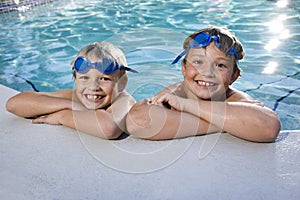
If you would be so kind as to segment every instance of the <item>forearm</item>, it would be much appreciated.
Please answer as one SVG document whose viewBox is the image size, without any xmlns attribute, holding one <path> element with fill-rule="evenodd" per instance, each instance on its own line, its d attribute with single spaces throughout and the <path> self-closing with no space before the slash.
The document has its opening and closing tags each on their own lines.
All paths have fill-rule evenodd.
<svg viewBox="0 0 300 200">
<path fill-rule="evenodd" d="M 19 116 L 24 117 L 33 117 L 54 112 L 65 109 L 72 109 L 72 101 L 68 99 L 49 96 L 33 92 L 23 92 L 11 98 L 7 101 L 6 108 L 8 111 Z"/>
<path fill-rule="evenodd" d="M 214 132 L 220 131 L 221 130 L 205 121 L 188 113 L 180 112 L 173 110 L 167 109 L 163 107 L 155 105 L 149 105 L 145 102 L 140 102 L 134 106 L 128 114 L 126 120 L 127 128 L 130 134 L 142 138 L 153 140 L 159 140 L 168 139 L 179 138 L 196 135 L 201 135 Z"/>
<path fill-rule="evenodd" d="M 120 126 L 113 120 L 113 118 L 110 113 L 107 113 L 107 112 L 103 110 L 99 110 L 95 111 L 94 110 L 86 111 L 81 111 L 63 110 L 65 111 L 60 111 L 63 113 L 61 118 L 60 116 L 60 124 L 69 127 L 96 137 L 107 139 L 113 139 L 119 137 L 122 133 L 123 132 L 122 127 L 118 127 Z"/>
<path fill-rule="evenodd" d="M 231 102 L 232 103 L 226 102 L 200 101 L 190 99 L 185 105 L 184 111 L 190 113 L 203 119 L 209 122 L 223 130 L 235 136 L 242 138 L 246 140 L 257 142 L 269 142 L 274 140 L 278 134 L 280 130 L 280 122 L 276 114 L 271 110 L 265 107 L 254 105 L 249 103 Z"/>
</svg>

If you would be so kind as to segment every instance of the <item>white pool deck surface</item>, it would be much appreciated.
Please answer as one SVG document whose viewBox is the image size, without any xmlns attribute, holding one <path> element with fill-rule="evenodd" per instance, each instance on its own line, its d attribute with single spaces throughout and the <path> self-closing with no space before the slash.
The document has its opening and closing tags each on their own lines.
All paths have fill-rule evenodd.
<svg viewBox="0 0 300 200">
<path fill-rule="evenodd" d="M 0 200 L 26 200 L 41 199 L 45 200 L 86 199 L 193 199 L 271 199 L 300 200 L 300 130 L 282 131 L 275 143 L 253 143 L 236 138 L 228 134 L 216 134 L 165 141 L 149 141 L 135 138 L 130 136 L 125 139 L 109 141 L 86 135 L 66 127 L 43 124 L 32 124 L 30 120 L 15 116 L 5 110 L 5 104 L 8 98 L 16 94 L 15 90 L 0 85 L 0 122 L 1 126 L 0 139 Z"/>
</svg>

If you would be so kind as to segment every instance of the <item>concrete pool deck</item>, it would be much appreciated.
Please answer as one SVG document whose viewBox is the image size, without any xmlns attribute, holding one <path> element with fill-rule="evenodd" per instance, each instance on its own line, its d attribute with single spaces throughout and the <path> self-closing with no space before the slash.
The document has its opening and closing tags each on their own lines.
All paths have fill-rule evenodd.
<svg viewBox="0 0 300 200">
<path fill-rule="evenodd" d="M 295 200 L 300 198 L 300 130 L 288 131 L 281 131 L 276 142 L 263 144 L 248 142 L 234 137 L 228 134 L 219 134 L 166 141 L 148 141 L 135 138 L 130 136 L 125 139 L 109 141 L 85 135 L 74 130 L 61 126 L 54 126 L 43 124 L 31 124 L 30 120 L 21 118 L 8 113 L 5 109 L 5 104 L 8 98 L 18 92 L 0 84 L 0 122 L 1 126 L 0 139 L 0 198 L 5 200 L 28 199 L 120 199 L 284 199 Z"/>
</svg>

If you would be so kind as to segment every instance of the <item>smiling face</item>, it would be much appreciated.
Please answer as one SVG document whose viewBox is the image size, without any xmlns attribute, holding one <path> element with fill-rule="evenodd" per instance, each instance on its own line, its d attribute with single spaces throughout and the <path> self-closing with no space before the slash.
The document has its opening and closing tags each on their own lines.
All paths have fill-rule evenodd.
<svg viewBox="0 0 300 200">
<path fill-rule="evenodd" d="M 75 91 L 76 97 L 86 108 L 91 109 L 99 109 L 103 108 L 105 109 L 110 106 L 115 97 L 118 95 L 117 86 L 117 82 L 119 78 L 119 71 L 114 72 L 114 73 L 109 75 L 103 74 L 96 69 L 92 68 L 88 72 L 83 74 L 79 73 L 76 73 L 75 83 L 76 87 Z"/>
<path fill-rule="evenodd" d="M 206 100 L 225 100 L 226 96 L 226 92 L 231 84 L 238 78 L 240 71 L 238 70 L 234 71 L 234 59 L 233 55 L 226 55 L 225 53 L 215 46 L 214 41 L 205 48 L 191 48 L 188 53 L 186 57 L 186 61 L 182 62 L 182 72 L 184 77 L 184 81 L 185 91 L 189 98 L 195 97 Z"/>
</svg>

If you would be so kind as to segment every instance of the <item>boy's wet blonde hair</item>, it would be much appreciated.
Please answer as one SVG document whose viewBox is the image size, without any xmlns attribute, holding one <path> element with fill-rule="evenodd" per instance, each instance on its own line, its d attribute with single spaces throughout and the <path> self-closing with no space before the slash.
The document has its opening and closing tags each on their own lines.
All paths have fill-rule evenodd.
<svg viewBox="0 0 300 200">
<path fill-rule="evenodd" d="M 228 50 L 234 47 L 238 55 L 237 56 L 237 60 L 235 57 L 234 73 L 236 70 L 240 70 L 238 66 L 238 62 L 236 61 L 243 59 L 245 53 L 241 43 L 235 36 L 233 33 L 232 33 L 225 27 L 209 26 L 209 27 L 199 30 L 193 33 L 185 39 L 183 45 L 183 49 L 187 49 L 188 48 L 190 44 L 199 33 L 206 33 L 212 36 L 216 36 L 219 37 L 220 49 L 221 50 L 227 54 Z M 183 61 L 185 64 L 186 60 L 186 56 L 189 54 L 187 53 Z"/>
<path fill-rule="evenodd" d="M 86 46 L 80 50 L 74 59 L 71 63 L 72 68 L 73 72 L 73 76 L 75 79 L 76 75 L 76 72 L 74 68 L 74 63 L 77 57 L 82 56 L 90 59 L 92 58 L 96 60 L 102 61 L 103 57 L 107 57 L 119 63 L 119 65 L 123 66 L 128 67 L 125 55 L 124 54 L 119 48 L 110 43 L 106 42 L 95 42 Z M 121 77 L 126 74 L 126 70 L 119 70 L 119 73 L 120 77 Z"/>
</svg>

